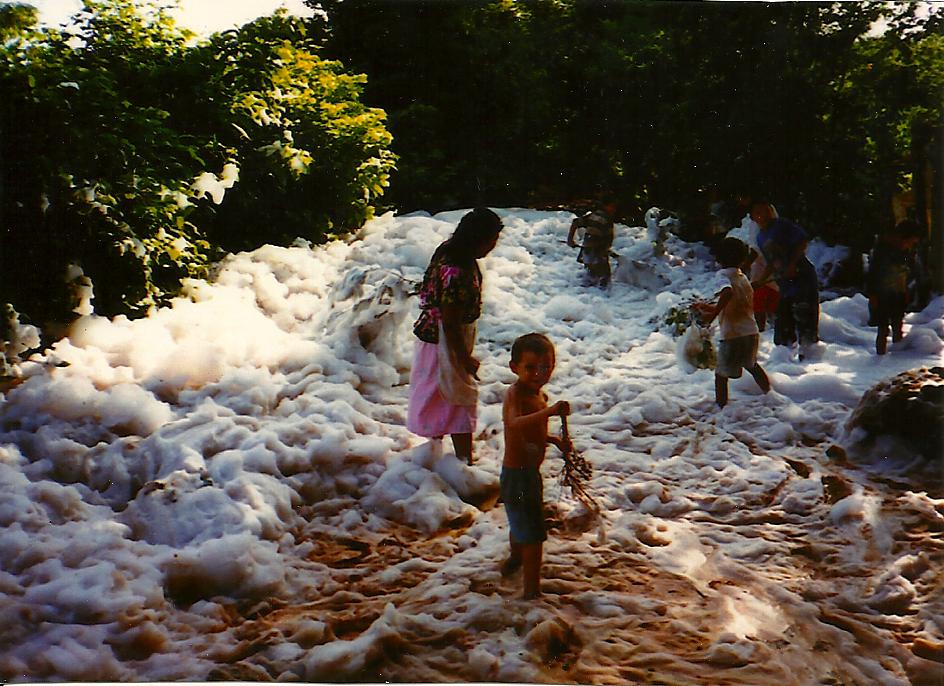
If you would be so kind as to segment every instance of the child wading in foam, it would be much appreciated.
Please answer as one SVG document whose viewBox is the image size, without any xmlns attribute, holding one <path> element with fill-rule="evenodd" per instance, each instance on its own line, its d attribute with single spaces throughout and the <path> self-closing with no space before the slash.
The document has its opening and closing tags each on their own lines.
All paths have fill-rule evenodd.
<svg viewBox="0 0 944 686">
<path fill-rule="evenodd" d="M 876 352 L 880 355 L 886 354 L 888 334 L 890 330 L 893 342 L 901 341 L 903 332 L 903 320 L 911 295 L 908 284 L 915 267 L 915 247 L 921 238 L 921 227 L 912 220 L 902 220 L 890 231 L 883 231 L 878 237 L 870 255 L 867 282 L 867 291 L 869 298 L 869 325 L 878 327 L 876 342 Z"/>
<path fill-rule="evenodd" d="M 584 230 L 581 248 L 576 261 L 585 265 L 589 283 L 605 289 L 609 285 L 611 277 L 610 251 L 614 238 L 614 219 L 618 204 L 616 199 L 608 196 L 602 202 L 600 208 L 573 220 L 566 243 L 570 247 L 577 247 L 575 236 L 578 229 Z"/>
<path fill-rule="evenodd" d="M 523 565 L 524 599 L 531 599 L 540 595 L 540 572 L 543 542 L 546 538 L 543 510 L 543 483 L 540 471 L 548 442 L 563 450 L 559 437 L 548 436 L 548 418 L 555 415 L 566 416 L 571 412 L 567 401 L 559 401 L 548 407 L 546 394 L 541 390 L 552 374 L 555 364 L 555 350 L 550 340 L 542 334 L 532 333 L 517 338 L 512 347 L 510 368 L 519 378 L 508 390 L 503 403 L 503 419 L 505 435 L 505 449 L 500 481 L 500 490 L 509 523 L 510 556 L 502 567 L 502 575 L 507 576 Z"/>
<path fill-rule="evenodd" d="M 768 377 L 756 360 L 759 340 L 758 328 L 753 311 L 753 290 L 750 282 L 739 268 L 748 255 L 747 245 L 735 238 L 729 237 L 724 239 L 716 251 L 718 260 L 722 267 L 722 274 L 728 278 L 730 286 L 723 288 L 716 305 L 702 303 L 695 306 L 699 313 L 705 317 L 706 326 L 718 316 L 720 327 L 720 341 L 715 378 L 715 392 L 717 405 L 724 408 L 728 399 L 728 378 L 740 378 L 743 368 L 748 371 L 765 394 L 771 389 Z"/>
<path fill-rule="evenodd" d="M 756 222 L 751 221 L 748 239 L 749 256 L 741 268 L 751 281 L 754 288 L 753 297 L 753 307 L 755 318 L 760 332 L 765 331 L 768 319 L 775 316 L 779 303 L 780 293 L 776 280 L 771 276 L 764 278 L 767 271 L 767 262 L 758 244 L 758 239 L 760 228 Z M 776 210 L 771 204 L 770 208 L 773 218 L 779 217 Z"/>
</svg>

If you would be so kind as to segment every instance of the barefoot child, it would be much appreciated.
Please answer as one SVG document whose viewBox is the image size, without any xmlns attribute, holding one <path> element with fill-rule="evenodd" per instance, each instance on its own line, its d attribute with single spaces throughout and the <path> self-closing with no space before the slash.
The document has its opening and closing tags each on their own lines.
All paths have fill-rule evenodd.
<svg viewBox="0 0 944 686">
<path fill-rule="evenodd" d="M 886 354 L 888 334 L 890 330 L 893 342 L 901 341 L 903 332 L 903 319 L 911 296 L 908 283 L 914 269 L 915 248 L 921 237 L 920 225 L 911 220 L 902 220 L 890 231 L 884 231 L 878 237 L 870 255 L 867 282 L 867 292 L 869 299 L 869 325 L 878 327 L 876 342 L 876 354 L 882 355 Z"/>
<path fill-rule="evenodd" d="M 502 566 L 502 575 L 509 575 L 523 564 L 524 599 L 540 596 L 540 571 L 543 542 L 546 538 L 543 511 L 543 485 L 540 466 L 544 459 L 547 444 L 551 443 L 561 449 L 560 439 L 547 435 L 548 418 L 555 415 L 567 416 L 570 411 L 567 401 L 558 401 L 549 407 L 542 388 L 549 380 L 555 365 L 555 350 L 550 340 L 542 334 L 533 333 L 517 338 L 512 347 L 510 368 L 519 378 L 508 390 L 503 403 L 503 419 L 505 435 L 505 449 L 500 481 L 500 490 L 509 523 L 510 558 Z"/>
<path fill-rule="evenodd" d="M 747 246 L 736 238 L 729 237 L 724 239 L 716 251 L 717 258 L 723 268 L 722 273 L 729 281 L 730 285 L 722 289 L 717 304 L 696 304 L 697 311 L 705 317 L 706 326 L 718 316 L 721 342 L 719 346 L 715 380 L 716 403 L 723 408 L 728 401 L 728 378 L 740 378 L 743 368 L 748 371 L 765 394 L 771 389 L 766 373 L 756 361 L 759 339 L 758 327 L 753 312 L 753 291 L 750 282 L 739 268 L 749 253 Z"/>
<path fill-rule="evenodd" d="M 575 236 L 578 229 L 583 228 L 584 232 L 581 248 L 576 261 L 585 265 L 590 284 L 606 289 L 611 279 L 610 251 L 614 238 L 614 219 L 618 203 L 614 198 L 608 197 L 603 200 L 600 208 L 573 220 L 566 243 L 570 248 L 577 247 Z"/>
</svg>

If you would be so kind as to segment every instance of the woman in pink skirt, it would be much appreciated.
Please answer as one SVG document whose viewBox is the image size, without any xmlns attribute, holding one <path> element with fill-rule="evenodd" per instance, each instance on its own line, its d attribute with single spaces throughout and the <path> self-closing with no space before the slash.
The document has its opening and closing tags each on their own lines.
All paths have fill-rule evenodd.
<svg viewBox="0 0 944 686">
<path fill-rule="evenodd" d="M 481 313 L 482 275 L 476 260 L 487 255 L 495 246 L 502 227 L 500 218 L 488 208 L 476 208 L 464 216 L 451 237 L 436 249 L 427 268 L 419 294 L 421 313 L 414 326 L 414 334 L 418 337 L 410 379 L 410 395 L 407 428 L 418 435 L 439 438 L 450 433 L 457 456 L 472 465 L 472 435 L 475 428 L 477 404 L 477 372 L 480 362 L 472 355 L 475 338 L 475 324 Z"/>
</svg>

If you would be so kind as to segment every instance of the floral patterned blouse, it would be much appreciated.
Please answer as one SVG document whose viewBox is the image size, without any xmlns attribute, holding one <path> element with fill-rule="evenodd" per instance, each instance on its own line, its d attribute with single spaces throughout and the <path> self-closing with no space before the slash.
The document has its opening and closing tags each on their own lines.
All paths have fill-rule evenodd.
<svg viewBox="0 0 944 686">
<path fill-rule="evenodd" d="M 439 325 L 442 319 L 441 308 L 446 305 L 452 305 L 460 307 L 462 324 L 476 321 L 481 313 L 481 293 L 482 277 L 480 269 L 475 261 L 466 266 L 451 263 L 446 255 L 434 256 L 425 273 L 419 293 L 421 313 L 414 326 L 414 334 L 421 340 L 428 343 L 437 344 L 439 340 Z"/>
</svg>

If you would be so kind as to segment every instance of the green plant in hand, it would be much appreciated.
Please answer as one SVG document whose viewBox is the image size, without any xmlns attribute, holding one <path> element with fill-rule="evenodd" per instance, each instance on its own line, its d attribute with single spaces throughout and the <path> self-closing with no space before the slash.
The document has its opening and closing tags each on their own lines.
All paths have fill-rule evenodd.
<svg viewBox="0 0 944 686">
<path fill-rule="evenodd" d="M 693 321 L 698 321 L 696 309 L 697 305 L 701 304 L 705 301 L 695 298 L 689 298 L 670 308 L 666 314 L 662 317 L 662 325 L 667 328 L 672 334 L 676 338 L 684 334 Z"/>
</svg>

